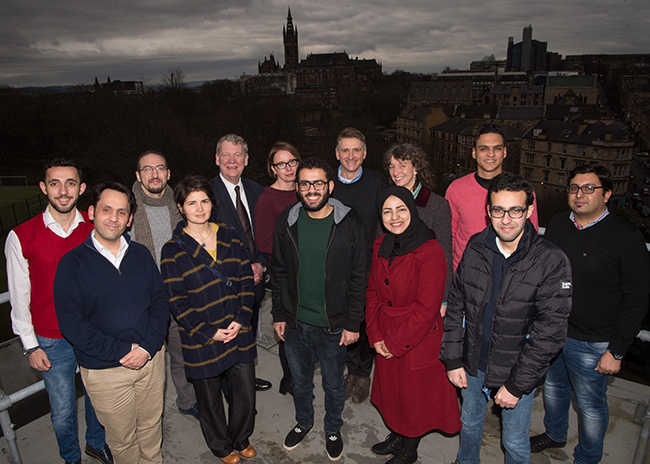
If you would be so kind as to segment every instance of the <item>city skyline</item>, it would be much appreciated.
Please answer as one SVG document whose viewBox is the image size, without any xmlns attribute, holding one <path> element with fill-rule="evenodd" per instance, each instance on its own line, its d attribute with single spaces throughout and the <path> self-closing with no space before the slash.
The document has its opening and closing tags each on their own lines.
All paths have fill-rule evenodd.
<svg viewBox="0 0 650 464">
<path fill-rule="evenodd" d="M 302 60 L 310 53 L 345 51 L 352 57 L 376 59 L 387 74 L 399 68 L 411 72 L 430 73 L 439 72 L 446 67 L 468 69 L 470 62 L 494 54 L 497 59 L 505 59 L 508 36 L 520 42 L 523 26 L 533 25 L 533 39 L 548 42 L 548 50 L 564 55 L 650 53 L 647 36 L 650 25 L 650 5 L 647 1 L 631 0 L 616 3 L 606 0 L 563 2 L 559 0 L 548 0 L 542 4 L 528 0 L 498 0 L 479 6 L 466 0 L 451 3 L 438 0 L 405 0 L 398 6 L 386 0 L 350 3 L 344 1 L 287 3 L 274 0 L 245 0 L 234 6 L 222 1 L 194 3 L 171 0 L 140 2 L 81 0 L 36 4 L 5 0 L 0 6 L 0 16 L 5 24 L 0 29 L 0 83 L 17 87 L 92 83 L 95 79 L 143 80 L 148 84 L 158 84 L 170 68 L 182 68 L 187 81 L 207 81 L 257 73 L 257 64 L 272 52 L 283 66 L 282 27 L 285 23 L 289 5 L 299 34 L 299 55 Z"/>
</svg>

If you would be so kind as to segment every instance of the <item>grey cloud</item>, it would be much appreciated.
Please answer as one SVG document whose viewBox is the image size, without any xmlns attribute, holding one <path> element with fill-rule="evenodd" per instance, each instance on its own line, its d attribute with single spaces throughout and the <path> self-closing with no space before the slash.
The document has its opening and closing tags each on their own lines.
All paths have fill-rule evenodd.
<svg viewBox="0 0 650 464">
<path fill-rule="evenodd" d="M 42 85 L 86 82 L 95 78 L 135 79 L 142 75 L 155 84 L 168 68 L 182 67 L 188 80 L 231 78 L 242 73 L 256 73 L 258 62 L 271 53 L 283 64 L 282 32 L 288 4 L 277 0 L 245 0 L 235 3 L 229 1 L 173 0 L 116 1 L 82 0 L 41 2 L 5 0 L 0 3 L 0 16 L 5 24 L 0 27 L 0 84 L 21 85 Z M 394 1 L 382 0 L 356 2 L 336 0 L 321 2 L 302 1 L 291 5 L 294 22 L 299 32 L 300 55 L 346 50 L 353 57 L 376 58 L 388 73 L 397 68 L 420 72 L 437 72 L 446 66 L 466 69 L 471 61 L 493 53 L 497 58 L 504 58 L 509 35 L 520 41 L 523 26 L 533 24 L 535 39 L 549 42 L 548 49 L 564 55 L 586 53 L 649 53 L 647 35 L 650 24 L 650 3 L 645 0 L 571 0 L 497 0 L 479 5 L 470 0 L 403 0 L 398 6 Z"/>
</svg>

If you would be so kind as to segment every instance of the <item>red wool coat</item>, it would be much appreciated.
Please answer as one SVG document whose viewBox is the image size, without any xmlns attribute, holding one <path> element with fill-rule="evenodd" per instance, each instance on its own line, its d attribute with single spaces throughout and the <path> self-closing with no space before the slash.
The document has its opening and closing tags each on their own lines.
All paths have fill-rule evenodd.
<svg viewBox="0 0 650 464">
<path fill-rule="evenodd" d="M 455 389 L 447 379 L 445 367 L 439 359 L 443 328 L 440 308 L 442 303 L 447 269 L 443 250 L 436 240 L 430 240 L 409 254 L 395 258 L 390 268 L 387 260 L 377 255 L 383 235 L 374 243 L 372 264 L 367 292 L 366 315 L 367 333 L 371 345 L 383 339 L 387 348 L 395 357 L 388 360 L 377 354 L 372 388 L 371 400 L 378 408 L 389 428 L 396 433 L 409 437 L 418 437 L 434 429 L 450 433 L 458 432 L 461 427 L 458 402 Z"/>
</svg>

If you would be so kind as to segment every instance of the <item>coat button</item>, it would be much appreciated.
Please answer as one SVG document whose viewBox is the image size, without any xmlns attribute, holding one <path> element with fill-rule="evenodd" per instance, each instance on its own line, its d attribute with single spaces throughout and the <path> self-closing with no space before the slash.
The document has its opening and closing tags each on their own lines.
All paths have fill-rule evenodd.
<svg viewBox="0 0 650 464">
<path fill-rule="evenodd" d="M 434 325 L 433 330 L 438 330 L 438 328 L 439 327 L 435 326 Z"/>
<path fill-rule="evenodd" d="M 389 307 L 392 307 L 392 302 L 389 301 L 387 304 Z"/>
<path fill-rule="evenodd" d="M 404 346 L 408 349 L 409 347 L 410 349 L 410 345 L 409 345 Z"/>
<path fill-rule="evenodd" d="M 388 285 L 389 285 L 389 280 L 387 279 L 385 279 L 385 284 Z"/>
</svg>

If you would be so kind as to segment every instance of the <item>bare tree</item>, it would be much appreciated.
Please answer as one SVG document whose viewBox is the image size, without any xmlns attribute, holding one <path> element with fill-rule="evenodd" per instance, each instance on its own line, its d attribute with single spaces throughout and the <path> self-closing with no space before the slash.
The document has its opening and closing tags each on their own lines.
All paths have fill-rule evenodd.
<svg viewBox="0 0 650 464">
<path fill-rule="evenodd" d="M 168 69 L 168 73 L 162 76 L 162 82 L 164 86 L 168 87 L 173 90 L 180 89 L 186 87 L 185 80 L 185 76 L 184 71 L 179 67 Z"/>
</svg>

